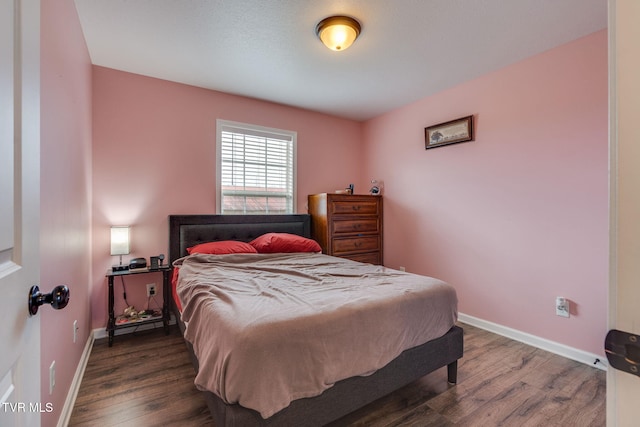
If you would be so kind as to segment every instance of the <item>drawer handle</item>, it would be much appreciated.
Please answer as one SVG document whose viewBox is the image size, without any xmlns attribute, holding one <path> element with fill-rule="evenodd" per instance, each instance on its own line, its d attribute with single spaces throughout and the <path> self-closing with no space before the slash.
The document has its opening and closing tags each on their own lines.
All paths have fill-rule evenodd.
<svg viewBox="0 0 640 427">
<path fill-rule="evenodd" d="M 352 206 L 352 209 L 355 211 L 359 211 L 361 207 L 362 206 L 357 205 L 353 205 L 355 206 Z"/>
<path fill-rule="evenodd" d="M 357 249 L 358 248 L 362 245 L 362 242 L 358 241 L 354 243 L 354 245 Z"/>
</svg>

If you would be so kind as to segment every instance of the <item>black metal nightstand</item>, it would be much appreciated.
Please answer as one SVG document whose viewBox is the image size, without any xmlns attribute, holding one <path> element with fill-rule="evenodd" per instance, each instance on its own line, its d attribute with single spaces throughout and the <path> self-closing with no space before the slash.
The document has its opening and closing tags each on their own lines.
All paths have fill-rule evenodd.
<svg viewBox="0 0 640 427">
<path fill-rule="evenodd" d="M 171 298 L 170 286 L 169 285 L 172 268 L 169 264 L 152 269 L 147 268 L 143 269 L 115 271 L 108 269 L 106 276 L 108 279 L 108 321 L 107 328 L 109 339 L 109 346 L 113 345 L 114 334 L 116 329 L 138 326 L 149 323 L 154 323 L 159 321 L 163 322 L 165 333 L 169 335 L 170 309 L 169 298 Z M 120 276 L 131 276 L 141 274 L 149 274 L 151 273 L 162 273 L 163 277 L 162 295 L 163 299 L 162 314 L 160 317 L 151 317 L 147 319 L 143 319 L 133 322 L 122 324 L 116 324 L 116 320 L 114 312 L 114 278 Z"/>
</svg>

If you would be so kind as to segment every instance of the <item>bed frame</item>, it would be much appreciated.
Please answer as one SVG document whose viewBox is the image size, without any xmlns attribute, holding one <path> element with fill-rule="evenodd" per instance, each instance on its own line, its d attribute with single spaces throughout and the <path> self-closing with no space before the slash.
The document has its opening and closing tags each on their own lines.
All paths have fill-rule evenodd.
<svg viewBox="0 0 640 427">
<path fill-rule="evenodd" d="M 454 384 L 457 380 L 457 360 L 463 356 L 463 330 L 455 326 L 443 336 L 405 351 L 387 365 L 370 376 L 357 376 L 340 381 L 317 397 L 295 400 L 287 407 L 266 420 L 256 411 L 234 404 L 227 404 L 211 392 L 203 392 L 216 426 L 321 426 L 338 419 L 442 367 L 447 366 L 448 382 Z M 310 237 L 310 215 L 169 215 L 169 258 L 171 262 L 187 254 L 186 248 L 203 242 L 226 240 L 238 240 L 247 242 L 267 232 L 285 232 Z M 184 334 L 184 325 L 172 298 L 171 305 L 180 329 Z M 198 372 L 198 361 L 189 342 L 185 340 L 196 372 Z"/>
</svg>

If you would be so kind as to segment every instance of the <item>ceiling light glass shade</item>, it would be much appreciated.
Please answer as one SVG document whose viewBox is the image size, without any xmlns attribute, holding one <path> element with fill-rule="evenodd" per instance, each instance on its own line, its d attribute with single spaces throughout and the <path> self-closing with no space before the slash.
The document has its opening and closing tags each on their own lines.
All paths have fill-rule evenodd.
<svg viewBox="0 0 640 427">
<path fill-rule="evenodd" d="M 129 226 L 111 226 L 111 255 L 125 255 L 130 253 L 130 249 L 129 244 L 130 244 L 129 233 Z"/>
<path fill-rule="evenodd" d="M 361 30 L 361 26 L 355 19 L 345 16 L 333 16 L 324 19 L 317 25 L 316 32 L 321 41 L 330 49 L 336 51 L 341 51 L 350 47 L 359 35 Z"/>
</svg>

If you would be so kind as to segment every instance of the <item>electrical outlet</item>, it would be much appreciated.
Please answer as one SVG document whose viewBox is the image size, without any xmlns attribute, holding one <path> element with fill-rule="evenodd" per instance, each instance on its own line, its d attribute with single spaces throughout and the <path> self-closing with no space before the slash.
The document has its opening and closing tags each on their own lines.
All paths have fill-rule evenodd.
<svg viewBox="0 0 640 427">
<path fill-rule="evenodd" d="M 399 266 L 399 271 L 404 271 L 402 272 L 406 271 L 405 267 L 403 266 Z"/>
<path fill-rule="evenodd" d="M 156 283 L 146 284 L 147 290 L 147 296 L 150 297 L 156 295 Z"/>
<path fill-rule="evenodd" d="M 49 369 L 50 379 L 49 389 L 50 395 L 53 393 L 53 390 L 55 386 L 55 359 L 51 364 Z"/>
<path fill-rule="evenodd" d="M 76 320 L 74 320 L 73 325 L 73 343 L 76 343 L 77 339 L 78 323 L 78 321 Z"/>
<path fill-rule="evenodd" d="M 556 297 L 556 315 L 569 318 L 570 316 L 570 312 L 569 308 L 570 308 L 569 300 L 563 297 Z"/>
</svg>

